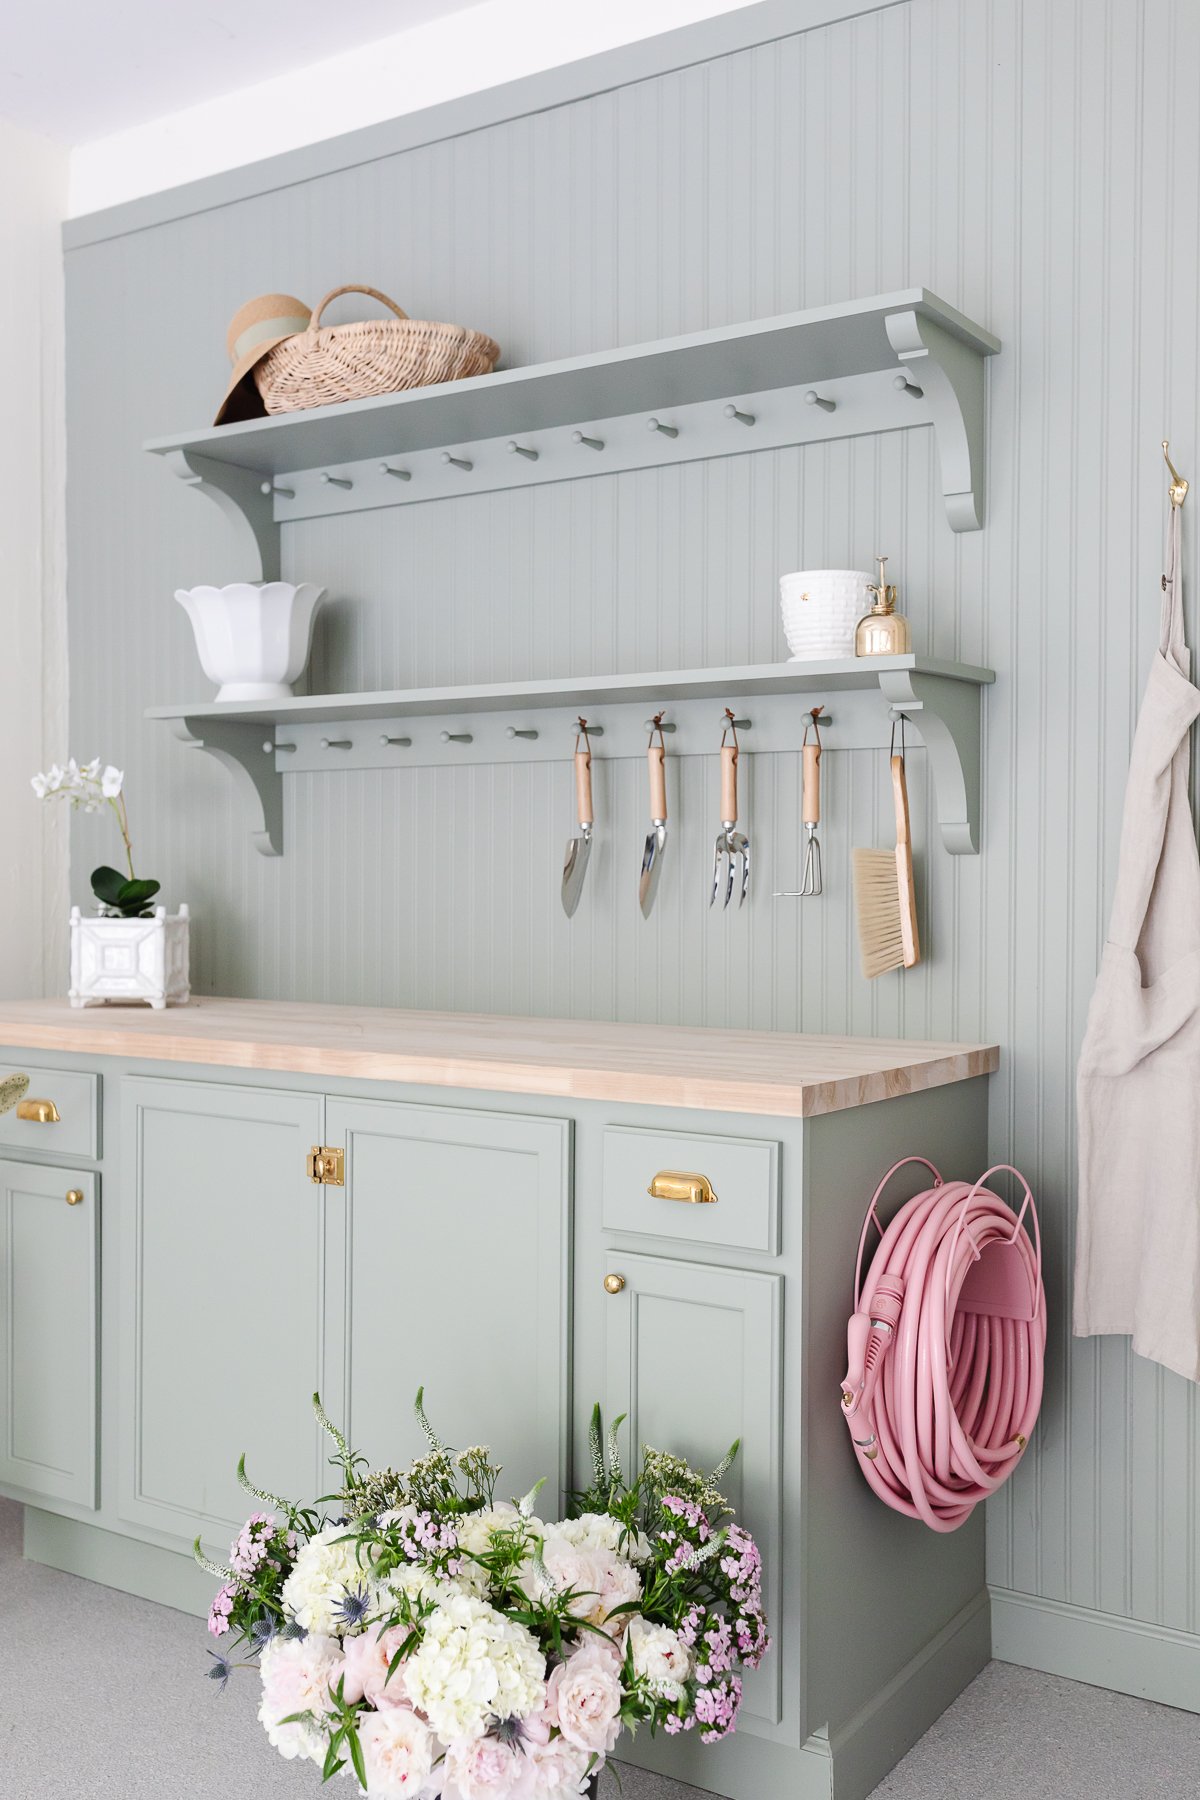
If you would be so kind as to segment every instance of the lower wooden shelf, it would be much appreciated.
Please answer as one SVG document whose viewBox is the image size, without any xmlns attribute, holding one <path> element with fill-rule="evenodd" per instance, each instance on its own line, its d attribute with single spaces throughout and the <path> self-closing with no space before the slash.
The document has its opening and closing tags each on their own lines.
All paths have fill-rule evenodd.
<svg viewBox="0 0 1200 1800">
<path fill-rule="evenodd" d="M 982 689 L 995 680 L 992 670 L 914 654 L 895 657 L 778 664 L 335 695 L 298 696 L 257 703 L 203 703 L 150 708 L 146 716 L 168 722 L 182 740 L 216 757 L 234 775 L 252 811 L 252 838 L 263 855 L 282 854 L 282 783 L 284 772 L 566 759 L 571 754 L 579 715 L 587 716 L 597 756 L 641 755 L 646 745 L 646 714 L 667 711 L 670 755 L 712 754 L 719 744 L 721 709 L 728 704 L 743 719 L 747 751 L 796 750 L 815 702 L 829 720 L 822 728 L 827 750 L 885 745 L 896 714 L 910 721 L 932 761 L 938 822 L 945 847 L 952 855 L 978 852 Z"/>
</svg>

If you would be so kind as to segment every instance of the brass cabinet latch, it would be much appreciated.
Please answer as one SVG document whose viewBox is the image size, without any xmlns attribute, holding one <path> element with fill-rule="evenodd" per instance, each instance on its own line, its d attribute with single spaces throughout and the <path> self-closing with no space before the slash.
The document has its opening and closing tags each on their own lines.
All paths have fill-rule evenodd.
<svg viewBox="0 0 1200 1800">
<path fill-rule="evenodd" d="M 344 1186 L 344 1151 L 341 1147 L 313 1146 L 307 1157 L 307 1171 L 310 1181 L 317 1185 Z"/>
<path fill-rule="evenodd" d="M 662 1170 L 654 1176 L 647 1191 L 651 1197 L 691 1204 L 712 1204 L 717 1202 L 718 1198 L 708 1178 L 702 1174 L 667 1170 Z"/>
</svg>

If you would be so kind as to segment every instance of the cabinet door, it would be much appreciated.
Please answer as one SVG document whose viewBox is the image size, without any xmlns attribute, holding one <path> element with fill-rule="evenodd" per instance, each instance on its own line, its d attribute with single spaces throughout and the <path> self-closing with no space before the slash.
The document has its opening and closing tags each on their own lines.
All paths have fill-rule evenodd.
<svg viewBox="0 0 1200 1800">
<path fill-rule="evenodd" d="M 222 1549 L 253 1505 L 235 1481 L 238 1457 L 246 1451 L 250 1474 L 265 1488 L 305 1501 L 326 1490 L 310 1395 L 322 1386 L 322 1275 L 325 1190 L 307 1179 L 306 1155 L 321 1140 L 322 1100 L 305 1094 L 167 1079 L 131 1078 L 123 1084 L 120 1268 L 122 1339 L 119 1506 L 123 1518 L 190 1540 L 196 1534 Z"/>
<path fill-rule="evenodd" d="M 70 1170 L 0 1161 L 0 1482 L 21 1494 L 97 1507 L 98 1176 Z"/>
<path fill-rule="evenodd" d="M 411 1411 L 416 1390 L 424 1385 L 428 1417 L 441 1437 L 455 1446 L 489 1443 L 503 1466 L 500 1497 L 518 1496 L 545 1475 L 548 1495 L 566 1484 L 569 1432 L 570 1125 L 566 1121 L 458 1109 L 329 1099 L 326 1141 L 345 1146 L 344 1324 L 330 1315 L 328 1339 L 346 1342 L 345 1407 L 351 1441 L 376 1466 L 401 1465 L 427 1448 Z"/>
<path fill-rule="evenodd" d="M 741 1451 L 721 1485 L 740 1521 L 753 1533 L 765 1559 L 764 1595 L 770 1621 L 777 1632 L 781 1535 L 781 1277 L 611 1251 L 603 1273 L 623 1276 L 624 1286 L 606 1306 L 606 1420 L 628 1414 L 622 1436 L 636 1457 L 645 1443 L 684 1457 L 697 1469 L 712 1470 L 737 1437 Z M 760 1670 L 746 1675 L 743 1717 L 776 1725 L 780 1717 L 780 1657 L 773 1653 Z"/>
</svg>

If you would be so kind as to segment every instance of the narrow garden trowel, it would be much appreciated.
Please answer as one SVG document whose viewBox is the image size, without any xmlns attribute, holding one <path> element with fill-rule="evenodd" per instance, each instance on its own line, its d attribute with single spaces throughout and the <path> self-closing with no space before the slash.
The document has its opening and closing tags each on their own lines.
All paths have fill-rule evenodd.
<svg viewBox="0 0 1200 1800">
<path fill-rule="evenodd" d="M 665 744 L 662 727 L 663 714 L 655 715 L 651 726 L 648 755 L 651 825 L 645 841 L 639 884 L 639 898 L 643 916 L 650 917 L 661 873 L 667 834 L 667 808 L 665 778 Z"/>
<path fill-rule="evenodd" d="M 577 812 L 579 833 L 568 840 L 564 856 L 561 891 L 563 909 L 568 917 L 573 916 L 581 895 L 591 850 L 594 820 L 591 784 L 591 754 L 586 721 L 580 717 L 574 757 Z"/>
</svg>

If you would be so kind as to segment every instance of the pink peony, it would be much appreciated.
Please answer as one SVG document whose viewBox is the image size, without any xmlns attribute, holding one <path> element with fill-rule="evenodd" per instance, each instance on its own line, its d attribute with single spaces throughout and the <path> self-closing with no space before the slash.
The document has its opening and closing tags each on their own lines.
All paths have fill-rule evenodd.
<svg viewBox="0 0 1200 1800">
<path fill-rule="evenodd" d="M 320 1761 L 324 1754 L 324 1736 L 317 1726 L 303 1721 L 282 1723 L 294 1714 L 314 1714 L 318 1719 L 330 1710 L 330 1684 L 341 1666 L 340 1647 L 338 1640 L 314 1634 L 303 1640 L 277 1638 L 265 1647 L 260 1660 L 262 1698 L 258 1716 L 272 1745 L 287 1759 L 305 1756 Z"/>
<path fill-rule="evenodd" d="M 385 1711 L 361 1715 L 358 1730 L 367 1781 L 367 1794 L 373 1797 L 415 1796 L 419 1794 L 433 1767 L 436 1742 L 427 1725 L 408 1707 L 391 1707 Z"/>
<path fill-rule="evenodd" d="M 406 1703 L 403 1665 L 399 1666 L 388 1682 L 387 1673 L 392 1659 L 408 1634 L 408 1628 L 401 1626 L 391 1628 L 381 1634 L 377 1623 L 372 1623 L 359 1635 L 343 1641 L 344 1698 L 352 1705 L 364 1699 L 377 1709 L 386 1710 Z"/>
<path fill-rule="evenodd" d="M 640 1600 L 642 1595 L 642 1582 L 637 1570 L 622 1557 L 599 1551 L 596 1555 L 599 1578 L 599 1600 L 593 1622 L 607 1629 L 616 1637 L 620 1637 L 628 1623 L 631 1613 L 622 1613 L 610 1621 L 608 1616 L 617 1608 Z"/>
<path fill-rule="evenodd" d="M 612 1751 L 620 1732 L 619 1718 L 622 1690 L 612 1655 L 604 1648 L 584 1647 L 555 1669 L 548 1684 L 547 1706 L 565 1739 L 579 1749 L 590 1753 L 603 1754 Z"/>
<path fill-rule="evenodd" d="M 445 1761 L 446 1783 L 442 1791 L 442 1800 L 508 1800 L 521 1774 L 522 1753 L 492 1737 L 483 1737 L 470 1742 L 456 1744 L 449 1749 Z"/>
<path fill-rule="evenodd" d="M 576 1618 L 590 1620 L 599 1609 L 605 1559 L 601 1554 L 576 1546 L 552 1532 L 547 1534 L 542 1547 L 542 1561 L 560 1593 L 573 1592 L 568 1611 Z"/>
</svg>

